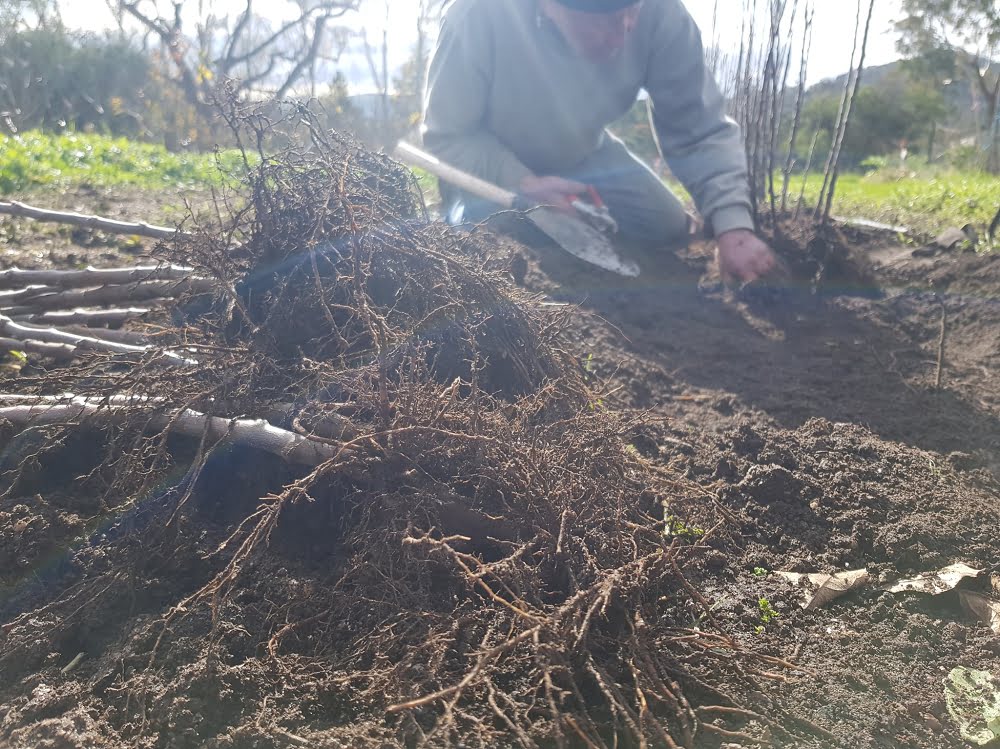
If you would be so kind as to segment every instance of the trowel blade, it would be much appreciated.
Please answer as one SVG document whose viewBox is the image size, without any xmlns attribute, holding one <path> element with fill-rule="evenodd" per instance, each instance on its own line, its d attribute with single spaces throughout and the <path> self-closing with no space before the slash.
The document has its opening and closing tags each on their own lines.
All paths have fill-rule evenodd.
<svg viewBox="0 0 1000 749">
<path fill-rule="evenodd" d="M 582 220 L 549 208 L 537 208 L 527 214 L 537 227 L 566 251 L 585 262 L 617 274 L 628 277 L 638 277 L 641 271 L 635 262 L 621 257 L 609 238 Z"/>
</svg>

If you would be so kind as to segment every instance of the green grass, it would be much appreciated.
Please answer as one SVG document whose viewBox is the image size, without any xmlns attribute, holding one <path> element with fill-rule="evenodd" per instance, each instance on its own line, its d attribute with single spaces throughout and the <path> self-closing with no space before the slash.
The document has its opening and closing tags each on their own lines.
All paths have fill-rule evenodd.
<svg viewBox="0 0 1000 749">
<path fill-rule="evenodd" d="M 439 200 L 438 189 L 438 178 L 423 168 L 414 166 L 409 168 L 413 173 L 421 190 L 423 191 L 428 202 L 435 200 Z"/>
<path fill-rule="evenodd" d="M 1000 178 L 986 173 L 949 171 L 934 173 L 904 173 L 899 170 L 879 170 L 867 175 L 846 172 L 839 177 L 833 204 L 833 215 L 867 219 L 906 227 L 915 233 L 934 235 L 951 226 L 960 227 L 966 224 L 988 225 L 1000 205 Z M 806 183 L 806 206 L 814 206 L 822 183 L 822 175 L 810 174 Z M 797 196 L 801 185 L 801 177 L 794 177 L 790 190 L 791 195 Z"/>
<path fill-rule="evenodd" d="M 171 153 L 162 146 L 93 134 L 75 133 L 56 135 L 30 131 L 12 137 L 0 136 L 0 195 L 11 195 L 44 186 L 64 187 L 82 184 L 98 187 L 133 186 L 145 188 L 172 187 L 184 188 L 221 185 L 225 175 L 238 175 L 243 168 L 239 152 L 222 150 L 218 154 L 192 153 Z"/>
<path fill-rule="evenodd" d="M 93 134 L 74 133 L 58 135 L 29 131 L 14 137 L 0 136 L 0 196 L 16 195 L 36 188 L 88 185 L 95 187 L 190 188 L 217 186 L 243 172 L 240 154 L 232 150 L 216 153 L 171 153 L 162 146 Z M 869 174 L 843 173 L 839 179 L 832 212 L 838 216 L 863 218 L 906 227 L 918 234 L 935 234 L 948 227 L 988 223 L 1000 205 L 1000 178 L 990 174 L 941 169 L 919 165 L 912 173 L 883 167 Z M 422 170 L 414 170 L 430 204 L 437 202 L 436 179 Z M 813 206 L 823 179 L 819 174 L 809 174 L 805 185 L 806 206 Z M 793 203 L 801 188 L 801 177 L 794 176 L 790 185 L 790 198 Z M 679 185 L 671 184 L 683 200 L 688 197 Z"/>
</svg>

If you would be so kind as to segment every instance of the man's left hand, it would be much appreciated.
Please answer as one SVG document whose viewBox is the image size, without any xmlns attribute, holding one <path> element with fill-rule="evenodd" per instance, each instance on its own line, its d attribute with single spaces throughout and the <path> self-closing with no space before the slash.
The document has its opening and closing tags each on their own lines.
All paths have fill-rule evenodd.
<svg viewBox="0 0 1000 749">
<path fill-rule="evenodd" d="M 769 246 L 748 229 L 735 229 L 720 234 L 716 239 L 720 273 L 724 282 L 728 284 L 734 281 L 749 283 L 774 272 L 779 265 L 778 259 Z"/>
</svg>

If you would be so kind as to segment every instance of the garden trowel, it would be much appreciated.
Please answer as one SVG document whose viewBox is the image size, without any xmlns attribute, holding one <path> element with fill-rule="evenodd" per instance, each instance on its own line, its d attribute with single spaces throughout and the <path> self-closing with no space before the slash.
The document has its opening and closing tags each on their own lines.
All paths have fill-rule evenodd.
<svg viewBox="0 0 1000 749">
<path fill-rule="evenodd" d="M 572 202 L 575 213 L 567 213 L 551 207 L 539 206 L 522 196 L 464 172 L 405 142 L 399 142 L 395 150 L 395 156 L 411 166 L 420 167 L 460 189 L 496 204 L 502 208 L 525 211 L 529 220 L 564 250 L 587 263 L 626 277 L 637 277 L 640 271 L 635 262 L 622 258 L 608 236 L 618 227 L 595 191 L 588 190 L 589 195 Z"/>
</svg>

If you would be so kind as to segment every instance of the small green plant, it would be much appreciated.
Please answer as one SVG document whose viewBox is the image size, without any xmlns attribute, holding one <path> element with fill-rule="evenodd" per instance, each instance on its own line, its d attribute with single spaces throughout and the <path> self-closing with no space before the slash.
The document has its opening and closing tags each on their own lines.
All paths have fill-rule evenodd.
<svg viewBox="0 0 1000 749">
<path fill-rule="evenodd" d="M 687 525 L 682 519 L 675 515 L 671 514 L 665 517 L 665 522 L 664 535 L 668 537 L 678 537 L 690 540 L 695 540 L 701 538 L 705 533 L 704 529 L 694 526 Z"/>
<path fill-rule="evenodd" d="M 773 621 L 779 617 L 779 613 L 774 609 L 767 598 L 761 597 L 758 601 L 759 614 L 761 622 L 765 625 Z"/>
<path fill-rule="evenodd" d="M 587 354 L 586 358 L 583 360 L 582 365 L 585 375 L 585 379 L 589 381 L 596 379 L 594 360 L 594 356 L 592 352 Z M 598 398 L 589 402 L 589 407 L 591 411 L 598 411 L 603 409 L 604 405 L 603 399 Z"/>
<path fill-rule="evenodd" d="M 0 375 L 12 375 L 18 373 L 28 363 L 28 358 L 24 351 L 11 350 L 6 352 L 6 356 L 0 355 Z"/>
<path fill-rule="evenodd" d="M 661 503 L 664 515 L 664 527 L 663 534 L 667 537 L 677 537 L 692 540 L 701 538 L 705 533 L 704 529 L 694 526 L 690 526 L 680 517 L 672 511 L 671 503 L 666 499 L 662 499 Z"/>
<path fill-rule="evenodd" d="M 760 567 L 755 567 L 753 570 L 753 575 L 762 578 L 768 576 L 768 570 L 764 568 Z"/>
<path fill-rule="evenodd" d="M 937 479 L 943 478 L 944 473 L 940 465 L 930 456 L 928 459 L 928 467 L 932 475 Z"/>
</svg>

